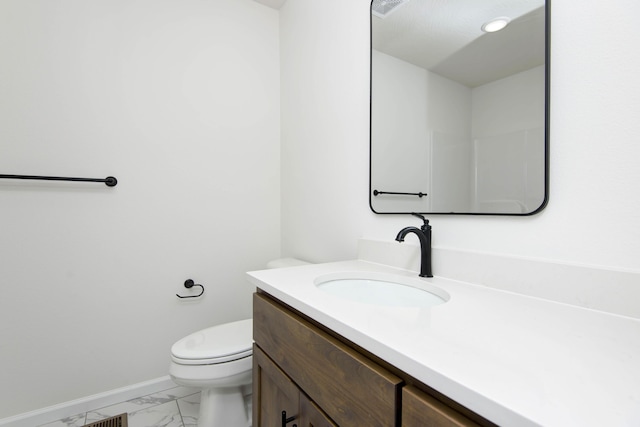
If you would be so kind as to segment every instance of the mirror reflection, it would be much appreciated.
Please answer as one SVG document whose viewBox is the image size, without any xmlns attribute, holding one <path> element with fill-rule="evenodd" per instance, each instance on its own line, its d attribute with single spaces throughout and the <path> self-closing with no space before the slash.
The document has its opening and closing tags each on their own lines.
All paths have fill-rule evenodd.
<svg viewBox="0 0 640 427">
<path fill-rule="evenodd" d="M 547 198 L 547 103 L 548 57 L 546 21 L 548 13 L 544 0 L 373 0 L 371 10 L 371 125 L 370 204 L 375 213 L 445 213 L 526 215 L 540 211 L 545 206 Z M 492 32 L 492 25 L 505 27 Z"/>
</svg>

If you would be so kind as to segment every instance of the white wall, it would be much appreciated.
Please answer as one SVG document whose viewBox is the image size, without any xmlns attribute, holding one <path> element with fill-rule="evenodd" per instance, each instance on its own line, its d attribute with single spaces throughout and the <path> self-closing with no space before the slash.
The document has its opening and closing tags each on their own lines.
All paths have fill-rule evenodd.
<svg viewBox="0 0 640 427">
<path fill-rule="evenodd" d="M 373 173 L 371 185 L 373 190 L 392 192 L 424 192 L 430 196 L 425 198 L 382 195 L 372 198 L 372 207 L 377 212 L 414 212 L 439 211 L 470 211 L 471 94 L 471 90 L 465 86 L 409 63 L 377 51 L 372 51 L 372 60 L 375 65 L 372 71 L 372 108 L 371 128 L 373 151 L 371 159 Z"/>
<path fill-rule="evenodd" d="M 428 103 L 428 84 L 429 72 L 422 68 L 375 50 L 372 53 L 372 62 L 377 65 L 372 71 L 372 99 L 377 100 L 371 104 L 371 131 L 374 149 L 371 158 L 372 168 L 375 172 L 371 184 L 372 190 L 391 192 L 423 192 L 431 195 L 430 178 L 428 166 L 431 162 L 430 137 L 429 128 L 426 122 Z M 390 212 L 399 210 L 420 212 L 430 210 L 431 197 L 399 197 L 395 195 L 382 195 L 372 198 L 372 208 L 378 212 Z"/>
<path fill-rule="evenodd" d="M 551 185 L 549 206 L 537 216 L 523 218 L 452 216 L 432 216 L 434 246 L 540 258 L 556 261 L 640 270 L 640 167 L 639 123 L 640 63 L 633 40 L 640 38 L 640 29 L 634 21 L 640 6 L 635 0 L 617 0 L 611 3 L 588 0 L 577 7 L 571 2 L 555 1 L 552 6 L 551 103 Z M 283 252 L 317 261 L 328 261 L 356 257 L 356 238 L 391 240 L 401 227 L 418 222 L 406 215 L 380 216 L 369 211 L 367 197 L 368 165 L 369 1 L 326 1 L 298 0 L 287 2 L 281 11 L 282 98 Z"/>
<path fill-rule="evenodd" d="M 0 1 L 0 173 L 101 177 L 114 174 L 120 182 L 114 189 L 101 184 L 1 181 L 0 190 L 0 418 L 167 375 L 170 344 L 188 333 L 218 323 L 251 316 L 251 289 L 243 274 L 280 255 L 279 77 L 278 12 L 249 0 L 29 0 Z M 181 284 L 189 277 L 206 286 L 205 297 L 196 301 L 179 301 L 175 293 L 189 293 Z"/>
<path fill-rule="evenodd" d="M 428 113 L 426 117 L 431 139 L 431 166 L 429 171 L 431 182 L 430 195 L 432 206 L 431 212 L 448 212 L 452 211 L 465 212 L 470 210 L 471 190 L 471 136 L 472 92 L 468 87 L 432 72 L 428 72 L 429 82 Z"/>
<path fill-rule="evenodd" d="M 282 244 L 287 250 L 286 254 L 313 261 L 353 258 L 361 231 L 362 213 L 368 214 L 368 192 L 369 60 L 368 7 L 367 1 L 337 1 L 295 0 L 286 2 L 280 12 L 281 91 L 282 211 Z"/>
<path fill-rule="evenodd" d="M 545 71 L 544 66 L 539 66 L 481 86 L 473 89 L 472 133 L 474 144 L 475 186 L 475 210 L 482 212 L 510 212 L 515 213 L 532 212 L 538 209 L 544 202 L 544 167 L 545 146 L 544 121 L 545 104 L 544 93 Z"/>
</svg>

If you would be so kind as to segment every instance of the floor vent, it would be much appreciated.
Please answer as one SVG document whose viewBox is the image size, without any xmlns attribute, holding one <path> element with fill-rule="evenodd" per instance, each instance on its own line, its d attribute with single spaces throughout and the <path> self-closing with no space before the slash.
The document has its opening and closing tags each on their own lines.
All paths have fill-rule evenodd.
<svg viewBox="0 0 640 427">
<path fill-rule="evenodd" d="M 83 427 L 127 427 L 128 425 L 127 419 L 127 415 L 128 414 L 124 413 L 119 415 L 105 419 L 89 424 L 84 425 Z"/>
</svg>

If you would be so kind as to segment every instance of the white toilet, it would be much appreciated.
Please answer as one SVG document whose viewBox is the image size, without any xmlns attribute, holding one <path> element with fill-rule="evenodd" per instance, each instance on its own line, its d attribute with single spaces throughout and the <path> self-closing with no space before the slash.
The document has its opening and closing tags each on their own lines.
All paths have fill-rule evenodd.
<svg viewBox="0 0 640 427">
<path fill-rule="evenodd" d="M 201 397 L 198 427 L 245 427 L 251 424 L 245 405 L 243 391 L 250 387 L 252 380 L 252 343 L 252 318 L 211 327 L 191 334 L 175 343 L 171 349 L 171 361 L 169 373 L 174 382 L 180 385 L 201 389 Z M 291 258 L 270 261 L 267 268 L 279 268 L 307 264 L 303 261 Z"/>
</svg>

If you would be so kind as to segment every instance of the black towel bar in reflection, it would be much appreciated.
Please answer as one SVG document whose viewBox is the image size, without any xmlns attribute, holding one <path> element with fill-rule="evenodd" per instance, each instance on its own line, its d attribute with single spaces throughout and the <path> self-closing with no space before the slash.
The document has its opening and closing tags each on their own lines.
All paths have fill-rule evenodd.
<svg viewBox="0 0 640 427">
<path fill-rule="evenodd" d="M 381 194 L 398 195 L 406 195 L 417 196 L 421 198 L 424 196 L 427 196 L 427 193 L 420 192 L 416 193 L 402 192 L 387 192 L 375 190 L 373 192 L 373 196 L 377 196 Z"/>
<path fill-rule="evenodd" d="M 12 179 L 35 180 L 65 181 L 86 182 L 100 182 L 105 183 L 108 187 L 113 187 L 117 185 L 117 180 L 114 176 L 109 176 L 103 179 L 97 178 L 87 178 L 65 177 L 44 176 L 26 175 L 16 175 L 0 174 L 0 179 Z"/>
</svg>

